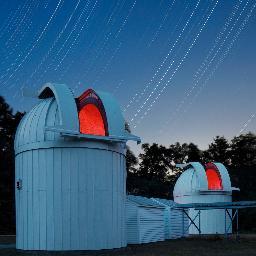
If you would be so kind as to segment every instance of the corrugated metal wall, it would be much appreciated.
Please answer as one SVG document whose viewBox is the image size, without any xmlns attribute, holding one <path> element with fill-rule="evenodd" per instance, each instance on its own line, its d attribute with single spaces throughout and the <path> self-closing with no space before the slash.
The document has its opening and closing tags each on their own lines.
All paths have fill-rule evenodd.
<svg viewBox="0 0 256 256">
<path fill-rule="evenodd" d="M 152 199 L 153 201 L 165 207 L 164 213 L 165 229 L 165 238 L 168 239 L 175 239 L 180 238 L 186 236 L 188 236 L 188 223 L 189 225 L 188 219 L 184 213 L 181 210 L 173 209 L 174 201 L 165 199 L 153 198 Z"/>
<path fill-rule="evenodd" d="M 22 179 L 22 190 L 16 190 L 17 224 L 17 248 L 29 250 L 90 250 L 106 248 L 117 248 L 126 246 L 125 215 L 125 203 L 126 197 L 125 178 L 125 160 L 124 155 L 119 153 L 110 151 L 110 146 L 108 150 L 81 148 L 53 148 L 32 150 L 21 153 L 16 156 L 16 180 Z"/>
<path fill-rule="evenodd" d="M 183 212 L 179 210 L 171 209 L 170 214 L 170 224 L 169 235 L 168 239 L 175 239 L 188 236 L 188 227 L 189 223 L 188 219 Z"/>
<path fill-rule="evenodd" d="M 164 214 L 162 209 L 152 208 L 139 207 L 138 209 L 139 235 L 139 243 L 147 243 L 160 241 L 164 241 L 165 237 L 164 231 L 165 227 L 164 222 Z"/>
<path fill-rule="evenodd" d="M 132 197 L 133 201 L 134 200 L 138 202 L 130 201 L 128 196 L 126 208 L 127 244 L 137 244 L 153 242 L 159 241 L 163 241 L 165 238 L 165 233 L 164 212 L 164 208 L 159 207 L 156 203 L 152 202 L 150 206 L 146 204 L 152 200 L 146 198 L 140 197 Z"/>
<path fill-rule="evenodd" d="M 127 200 L 126 203 L 126 223 L 127 229 L 126 227 L 127 237 L 127 243 L 130 244 L 137 244 L 139 240 L 139 228 L 138 221 L 137 208 L 139 207 L 132 203 Z"/>
</svg>

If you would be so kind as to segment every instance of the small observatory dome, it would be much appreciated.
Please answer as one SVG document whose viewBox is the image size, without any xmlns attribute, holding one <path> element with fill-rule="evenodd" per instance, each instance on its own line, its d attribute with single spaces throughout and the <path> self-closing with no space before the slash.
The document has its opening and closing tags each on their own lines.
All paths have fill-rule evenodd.
<svg viewBox="0 0 256 256">
<path fill-rule="evenodd" d="M 176 182 L 173 193 L 174 201 L 180 204 L 203 203 L 232 202 L 232 190 L 230 178 L 227 170 L 223 164 L 219 163 L 208 163 L 204 165 L 197 162 L 192 162 L 184 165 L 180 165 L 184 170 Z M 225 234 L 225 210 L 215 210 L 205 210 L 201 211 L 201 234 Z M 189 234 L 198 234 L 198 230 L 192 224 L 189 229 Z M 193 219 L 196 215 L 198 211 L 191 209 L 189 211 L 189 216 Z M 227 224 L 228 226 L 231 220 L 227 219 Z"/>
<path fill-rule="evenodd" d="M 72 93 L 66 85 L 52 84 L 46 84 L 39 93 L 40 102 L 22 118 L 16 133 L 15 144 L 16 212 L 16 248 L 26 250 L 93 250 L 126 247 L 125 213 L 126 189 L 125 145 L 127 140 L 133 140 L 140 142 L 139 138 L 126 132 L 124 119 L 119 106 L 114 98 L 109 93 L 97 92 L 91 89 L 87 90 L 79 98 L 74 98 Z"/>
</svg>

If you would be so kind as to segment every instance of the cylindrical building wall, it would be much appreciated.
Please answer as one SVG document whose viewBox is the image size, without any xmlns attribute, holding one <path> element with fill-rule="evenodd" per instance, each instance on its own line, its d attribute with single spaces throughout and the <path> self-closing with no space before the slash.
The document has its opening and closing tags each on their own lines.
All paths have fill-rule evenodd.
<svg viewBox="0 0 256 256">
<path fill-rule="evenodd" d="M 90 144 L 91 148 L 87 147 L 84 141 L 84 148 L 80 142 L 76 148 L 73 142 L 69 147 L 35 149 L 23 152 L 16 156 L 16 180 L 22 181 L 22 189 L 16 190 L 17 224 L 17 248 L 27 250 L 92 250 L 122 247 L 126 245 L 124 209 L 126 187 L 125 189 L 125 156 L 120 152 L 112 151 L 110 147 L 100 143 Z"/>
</svg>

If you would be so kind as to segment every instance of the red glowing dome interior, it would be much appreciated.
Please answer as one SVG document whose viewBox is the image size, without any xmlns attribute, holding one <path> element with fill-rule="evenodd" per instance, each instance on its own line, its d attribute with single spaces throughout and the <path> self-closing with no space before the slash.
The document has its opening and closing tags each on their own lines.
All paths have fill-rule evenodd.
<svg viewBox="0 0 256 256">
<path fill-rule="evenodd" d="M 208 189 L 211 190 L 221 190 L 223 189 L 222 182 L 220 175 L 217 169 L 218 168 L 211 167 L 207 167 L 206 165 L 206 172 L 208 183 Z"/>
<path fill-rule="evenodd" d="M 98 107 L 93 104 L 86 104 L 79 112 L 80 132 L 84 134 L 97 135 L 101 136 L 105 136 L 106 134 L 103 118 L 98 108 Z"/>
</svg>

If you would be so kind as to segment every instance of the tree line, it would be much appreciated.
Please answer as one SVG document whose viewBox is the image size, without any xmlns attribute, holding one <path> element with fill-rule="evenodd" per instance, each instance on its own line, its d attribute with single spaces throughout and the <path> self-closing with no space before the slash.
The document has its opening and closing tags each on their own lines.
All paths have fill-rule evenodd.
<svg viewBox="0 0 256 256">
<path fill-rule="evenodd" d="M 12 108 L 6 102 L 4 98 L 0 96 L 0 233 L 4 234 L 9 233 L 15 233 L 15 191 L 14 186 L 15 180 L 15 166 L 14 143 L 15 134 L 18 124 L 25 113 L 18 112 L 14 113 Z"/>
<path fill-rule="evenodd" d="M 129 148 L 127 148 L 126 162 L 127 170 L 127 193 L 151 197 L 155 197 L 172 199 L 172 193 L 175 183 L 182 171 L 175 166 L 176 163 L 185 163 L 193 161 L 206 162 L 215 161 L 223 163 L 228 168 L 231 178 L 232 186 L 239 187 L 241 191 L 234 194 L 234 200 L 256 200 L 256 135 L 252 132 L 234 137 L 230 142 L 224 136 L 216 136 L 213 141 L 209 146 L 207 150 L 201 150 L 193 143 L 185 143 L 181 144 L 178 142 L 169 146 L 160 145 L 156 143 L 150 144 L 146 143 L 141 145 L 142 151 L 137 158 Z M 24 113 L 18 112 L 14 113 L 13 109 L 9 105 L 4 98 L 0 96 L 0 234 L 15 233 L 15 179 L 15 169 L 14 140 L 17 127 Z M 243 211 L 241 215 L 242 228 L 248 230 L 256 229 L 256 210 Z M 129 127 L 127 123 L 126 128 L 129 132 Z"/>
<path fill-rule="evenodd" d="M 178 142 L 167 147 L 156 143 L 150 144 L 146 143 L 141 145 L 142 151 L 137 159 L 130 149 L 127 150 L 127 187 L 128 193 L 150 197 L 155 197 L 171 199 L 173 198 L 172 192 L 175 184 L 182 171 L 174 165 L 178 163 L 199 162 L 205 163 L 210 162 L 221 162 L 226 166 L 230 174 L 232 186 L 240 188 L 240 192 L 233 192 L 233 201 L 241 201 L 256 200 L 256 135 L 251 132 L 234 137 L 229 141 L 223 136 L 216 136 L 206 150 L 201 150 L 193 143 L 185 143 L 181 144 Z M 246 209 L 240 211 L 241 228 L 244 230 L 252 230 L 256 231 L 256 209 Z"/>
<path fill-rule="evenodd" d="M 141 145 L 143 153 L 142 151 L 137 159 L 130 149 L 127 150 L 128 188 L 129 193 L 142 194 L 146 196 L 156 196 L 164 198 L 170 198 L 172 195 L 172 189 L 177 179 L 181 172 L 176 166 L 177 163 L 199 162 L 205 163 L 210 162 L 221 162 L 228 168 L 232 181 L 232 185 L 240 187 L 243 194 L 244 192 L 242 188 L 246 184 L 246 191 L 249 190 L 249 185 L 252 190 L 255 190 L 253 182 L 256 182 L 256 135 L 251 132 L 234 137 L 230 142 L 223 136 L 216 136 L 206 150 L 201 150 L 193 143 L 185 143 L 181 144 L 178 142 L 167 147 L 156 143 L 150 144 L 146 143 Z M 133 181 L 137 179 L 137 183 Z"/>
</svg>

